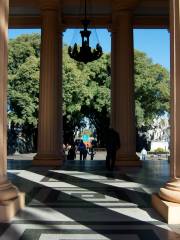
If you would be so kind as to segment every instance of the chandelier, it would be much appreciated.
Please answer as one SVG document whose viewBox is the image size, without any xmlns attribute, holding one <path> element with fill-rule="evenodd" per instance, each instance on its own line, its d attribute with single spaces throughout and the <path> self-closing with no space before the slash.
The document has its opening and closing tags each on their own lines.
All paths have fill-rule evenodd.
<svg viewBox="0 0 180 240">
<path fill-rule="evenodd" d="M 83 26 L 83 30 L 81 31 L 80 32 L 82 40 L 82 46 L 79 48 L 76 42 L 73 47 L 69 46 L 68 51 L 69 56 L 73 59 L 79 62 L 82 62 L 86 64 L 86 63 L 91 62 L 98 59 L 102 56 L 103 52 L 102 53 L 102 48 L 99 43 L 97 44 L 95 49 L 91 49 L 91 48 L 89 45 L 89 40 L 91 33 L 92 32 L 88 30 L 88 26 L 90 23 L 91 22 L 87 19 L 86 10 L 86 0 L 85 1 L 85 18 L 81 22 Z"/>
</svg>

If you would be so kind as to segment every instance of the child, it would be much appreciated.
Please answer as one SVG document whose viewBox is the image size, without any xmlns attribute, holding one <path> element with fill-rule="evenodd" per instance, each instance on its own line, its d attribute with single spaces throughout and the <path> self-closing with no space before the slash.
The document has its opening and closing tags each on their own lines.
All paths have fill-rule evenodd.
<svg viewBox="0 0 180 240">
<path fill-rule="evenodd" d="M 92 146 L 89 150 L 88 154 L 90 155 L 91 160 L 93 160 L 96 153 L 93 147 Z"/>
<path fill-rule="evenodd" d="M 76 149 L 74 145 L 73 145 L 69 148 L 67 156 L 67 160 L 75 160 L 76 158 Z"/>
</svg>

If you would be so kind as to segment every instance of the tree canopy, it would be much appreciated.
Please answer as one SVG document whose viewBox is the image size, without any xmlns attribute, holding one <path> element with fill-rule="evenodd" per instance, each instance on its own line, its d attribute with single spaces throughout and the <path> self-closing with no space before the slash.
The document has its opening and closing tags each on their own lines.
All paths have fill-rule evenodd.
<svg viewBox="0 0 180 240">
<path fill-rule="evenodd" d="M 37 119 L 39 91 L 39 74 L 40 50 L 39 51 L 40 44 L 40 38 L 38 34 L 34 34 L 30 35 L 23 35 L 15 39 L 9 41 L 9 56 L 8 71 L 9 77 L 8 92 L 8 96 L 9 112 L 8 114 L 9 120 L 16 124 L 22 125 L 25 124 L 37 125 Z"/>
<path fill-rule="evenodd" d="M 103 133 L 108 125 L 108 120 L 110 113 L 110 88 L 111 78 L 108 70 L 110 67 L 110 54 L 104 53 L 102 57 L 97 61 L 86 64 L 76 62 L 69 57 L 68 53 L 66 44 L 63 49 L 63 118 L 65 138 L 71 138 L 75 128 L 82 126 L 84 117 L 87 117 L 95 127 L 101 142 Z M 40 34 L 32 34 L 30 35 L 23 35 L 14 39 L 9 41 L 9 60 L 8 71 L 9 75 L 8 94 L 8 115 L 9 121 L 15 125 L 21 126 L 24 129 L 36 129 L 38 120 L 39 84 L 40 52 Z M 169 73 L 165 68 L 158 64 L 154 64 L 145 53 L 135 50 L 134 68 L 135 86 L 135 102 L 137 127 L 140 128 L 143 126 L 150 127 L 153 120 L 157 115 L 162 115 L 169 110 Z"/>
<path fill-rule="evenodd" d="M 137 125 L 138 127 L 147 126 L 151 126 L 154 118 L 162 115 L 169 111 L 170 86 L 169 77 L 169 72 L 165 68 L 158 64 L 153 64 L 152 60 L 144 53 L 139 51 L 135 50 L 134 68 L 135 88 L 135 97 L 136 117 Z"/>
</svg>

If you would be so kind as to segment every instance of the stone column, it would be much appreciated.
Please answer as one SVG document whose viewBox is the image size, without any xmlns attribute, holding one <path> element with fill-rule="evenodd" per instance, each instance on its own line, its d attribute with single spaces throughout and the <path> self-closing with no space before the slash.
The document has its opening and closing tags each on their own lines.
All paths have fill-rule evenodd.
<svg viewBox="0 0 180 240">
<path fill-rule="evenodd" d="M 171 98 L 171 114 L 170 112 L 171 120 L 171 139 L 170 154 L 171 152 L 170 161 L 170 180 L 165 186 L 160 189 L 159 195 L 154 194 L 152 199 L 153 205 L 167 221 L 168 223 L 173 224 L 180 224 L 180 163 L 180 104 L 180 0 L 170 0 L 170 41 L 171 49 L 170 47 L 171 55 L 170 80 Z"/>
<path fill-rule="evenodd" d="M 14 186 L 12 184 L 8 179 L 7 174 L 7 80 L 8 76 L 7 73 L 8 47 L 7 49 L 8 43 L 8 28 L 9 0 L 1 0 L 0 3 L 0 221 L 8 221 L 14 216 L 17 211 L 24 206 L 24 195 L 19 193 L 18 189 Z"/>
<path fill-rule="evenodd" d="M 136 134 L 135 123 L 135 116 L 134 93 L 133 62 L 134 61 L 133 46 L 133 37 L 132 14 L 130 10 L 118 8 L 116 5 L 113 10 L 112 27 L 112 54 L 111 58 L 112 60 L 111 64 L 112 72 L 112 84 L 111 89 L 112 101 L 111 122 L 111 126 L 119 133 L 121 142 L 121 147 L 117 154 L 117 157 L 115 165 L 118 166 L 136 166 L 140 165 L 140 161 L 136 154 L 136 142 L 135 138 Z"/>
<path fill-rule="evenodd" d="M 33 164 L 38 165 L 57 165 L 57 166 L 61 165 L 64 158 L 63 152 L 62 133 L 62 35 L 59 30 L 61 22 L 60 23 L 61 18 L 60 5 L 58 0 L 44 0 L 41 5 L 42 13 L 42 29 L 41 36 L 42 34 L 41 45 L 40 84 L 39 109 L 38 132 L 38 151 L 36 156 L 34 157 Z"/>
</svg>

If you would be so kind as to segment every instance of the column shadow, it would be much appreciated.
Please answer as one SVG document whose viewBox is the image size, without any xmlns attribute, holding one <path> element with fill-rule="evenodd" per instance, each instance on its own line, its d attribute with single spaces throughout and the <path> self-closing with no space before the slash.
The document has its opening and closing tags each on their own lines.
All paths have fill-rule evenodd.
<svg viewBox="0 0 180 240">
<path fill-rule="evenodd" d="M 151 195 L 147 193 L 142 191 L 143 190 L 139 188 L 140 191 L 136 191 L 135 188 L 132 190 L 122 187 L 118 187 L 111 185 L 103 183 L 98 182 L 94 180 L 94 181 L 87 179 L 82 178 L 75 176 L 71 176 L 62 172 L 60 173 L 52 171 L 40 171 L 36 169 L 35 171 L 35 168 L 32 172 L 37 174 L 44 175 L 42 182 L 49 182 L 49 178 L 53 182 L 52 178 L 56 181 L 65 182 L 76 186 L 80 188 L 86 189 L 93 192 L 97 192 L 103 195 L 109 196 L 118 199 L 118 200 L 136 204 L 139 208 L 146 208 L 151 206 Z M 120 179 L 118 180 L 122 180 L 122 184 L 125 183 L 123 184 L 129 183 L 124 181 L 124 179 Z M 138 198 L 134 198 L 135 194 L 139 197 Z M 28 169 L 29 172 L 32 169 Z M 113 177 L 110 178 L 113 180 Z M 142 201 L 139 200 L 142 199 Z"/>
<path fill-rule="evenodd" d="M 138 236 L 140 240 L 155 240 L 166 239 L 167 236 L 172 235 L 174 236 L 174 234 L 158 225 L 165 225 L 161 222 L 155 222 L 151 223 L 128 216 L 118 212 L 112 210 L 102 206 L 97 205 L 93 203 L 76 196 L 70 195 L 62 191 L 53 189 L 45 186 L 39 183 L 36 183 L 18 176 L 14 176 L 13 180 L 18 182 L 19 187 L 21 190 L 26 192 L 26 185 L 30 186 L 31 185 L 33 189 L 36 189 L 29 198 L 27 205 L 29 205 L 33 199 L 37 200 L 46 206 L 59 212 L 72 219 L 78 223 L 85 226 L 93 231 L 93 232 L 98 233 L 108 238 L 108 239 L 117 240 L 117 234 L 134 234 Z M 74 202 L 79 202 L 80 208 L 75 208 L 73 209 L 69 207 L 63 207 L 62 202 L 67 202 L 68 198 L 69 204 L 73 206 Z M 40 190 L 44 190 L 46 193 L 49 189 L 49 195 L 42 201 L 42 197 L 36 193 Z M 103 224 L 109 226 L 113 226 L 115 225 L 119 227 L 119 229 L 102 229 L 97 227 Z M 56 227 L 52 226 L 52 230 L 59 231 Z M 39 221 L 34 220 L 30 222 L 35 224 Z M 20 239 L 22 240 L 27 239 L 25 235 Z M 53 205 L 48 203 L 50 202 L 56 203 Z M 159 234 L 165 237 L 159 238 Z M 19 218 L 21 218 L 21 211 L 19 214 Z M 73 178 L 68 180 L 71 181 L 75 179 Z M 43 224 L 43 218 L 41 224 Z M 76 234 L 79 231 L 75 231 Z M 60 205 L 55 204 L 57 203 Z M 20 183 L 23 182 L 23 184 Z"/>
</svg>

